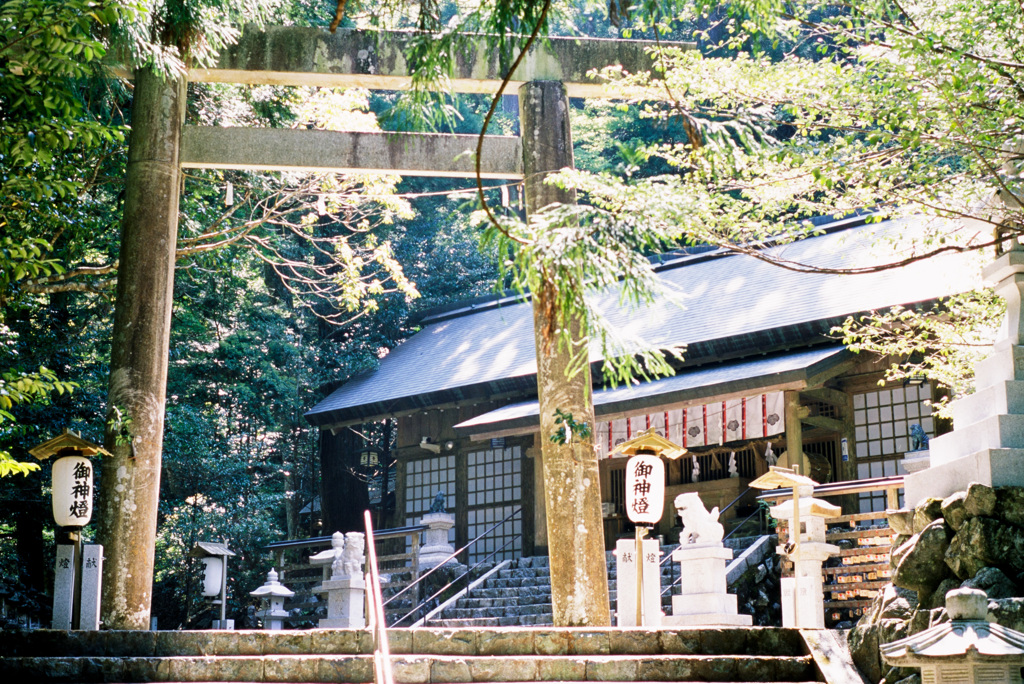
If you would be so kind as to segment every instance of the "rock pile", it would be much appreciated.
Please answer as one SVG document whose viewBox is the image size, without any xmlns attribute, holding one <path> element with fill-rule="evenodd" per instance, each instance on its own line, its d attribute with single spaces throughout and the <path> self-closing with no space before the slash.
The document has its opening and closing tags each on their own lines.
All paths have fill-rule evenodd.
<svg viewBox="0 0 1024 684">
<path fill-rule="evenodd" d="M 1024 487 L 990 487 L 976 483 L 944 499 L 927 499 L 913 509 L 902 509 L 890 512 L 889 523 L 896 535 L 891 552 L 892 580 L 872 603 L 849 635 L 850 650 L 855 662 L 870 681 L 888 684 L 920 682 L 914 670 L 886 667 L 880 659 L 878 646 L 912 635 L 949 619 L 944 607 L 947 591 L 960 587 L 983 589 L 989 596 L 989 619 L 1012 629 L 1024 630 L 1024 560 Z"/>
</svg>

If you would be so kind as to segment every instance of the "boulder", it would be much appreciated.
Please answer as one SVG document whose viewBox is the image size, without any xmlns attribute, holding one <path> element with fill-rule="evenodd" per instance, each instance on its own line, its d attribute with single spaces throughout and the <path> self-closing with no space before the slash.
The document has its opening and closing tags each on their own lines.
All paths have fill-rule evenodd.
<svg viewBox="0 0 1024 684">
<path fill-rule="evenodd" d="M 975 576 L 963 582 L 960 588 L 970 588 L 984 590 L 990 599 L 998 599 L 1014 597 L 1019 593 L 1014 583 L 1000 569 L 993 567 L 984 567 Z"/>
<path fill-rule="evenodd" d="M 950 532 L 943 519 L 939 518 L 928 525 L 921 532 L 903 546 L 913 545 L 905 554 L 901 546 L 898 562 L 893 572 L 892 583 L 899 587 L 916 591 L 921 595 L 929 594 L 949 575 L 949 569 L 945 562 L 950 544 Z"/>
<path fill-rule="evenodd" d="M 1013 582 L 1019 583 L 1024 577 L 1024 529 L 988 517 L 975 517 L 968 520 L 954 536 L 945 553 L 946 564 L 962 581 L 973 577 L 986 567 L 995 567 L 1000 569 L 1010 577 Z"/>
<path fill-rule="evenodd" d="M 1018 597 L 989 600 L 987 619 L 1008 628 L 1020 631 L 1024 631 L 1024 598 Z"/>
<path fill-rule="evenodd" d="M 959 530 L 968 517 L 964 503 L 966 496 L 966 491 L 961 491 L 953 494 L 942 501 L 941 508 L 942 515 L 946 522 L 954 531 Z"/>
<path fill-rule="evenodd" d="M 1024 528 L 1024 487 L 1009 486 L 996 489 L 997 504 L 994 514 L 997 518 L 1014 525 Z"/>
<path fill-rule="evenodd" d="M 914 509 L 903 508 L 901 509 L 894 509 L 887 511 L 887 516 L 890 527 L 897 535 L 903 535 L 910 536 L 914 533 L 913 529 Z"/>
<path fill-rule="evenodd" d="M 945 596 L 949 591 L 960 587 L 960 580 L 954 577 L 946 577 L 928 597 L 919 597 L 922 608 L 929 610 L 937 608 L 943 608 L 945 605 Z"/>
<path fill-rule="evenodd" d="M 897 567 L 901 560 L 913 549 L 917 542 L 918 536 L 909 537 L 899 536 L 894 539 L 890 552 L 890 564 L 892 568 Z"/>
<path fill-rule="evenodd" d="M 937 519 L 941 518 L 942 513 L 941 510 L 942 500 L 937 498 L 932 497 L 926 499 L 917 505 L 914 510 L 913 523 L 913 533 L 918 534 L 921 532 L 929 525 Z"/>
<path fill-rule="evenodd" d="M 921 684 L 921 675 L 918 673 L 914 673 L 896 682 L 896 684 Z"/>
<path fill-rule="evenodd" d="M 879 651 L 878 628 L 876 624 L 864 624 L 862 619 L 848 634 L 848 643 L 851 657 L 854 663 L 869 682 L 878 682 L 883 675 L 882 664 Z"/>
<path fill-rule="evenodd" d="M 965 509 L 969 517 L 988 516 L 992 515 L 996 505 L 997 497 L 994 489 L 985 485 L 978 483 L 971 483 L 968 487 L 964 501 Z"/>
</svg>

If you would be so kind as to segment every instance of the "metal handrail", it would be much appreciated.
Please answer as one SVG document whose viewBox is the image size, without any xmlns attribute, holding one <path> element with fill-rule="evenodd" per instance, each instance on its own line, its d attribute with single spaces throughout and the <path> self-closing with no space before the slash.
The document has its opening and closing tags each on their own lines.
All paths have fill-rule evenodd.
<svg viewBox="0 0 1024 684">
<path fill-rule="evenodd" d="M 414 614 L 425 605 L 464 578 L 472 573 L 472 571 L 514 542 L 514 539 L 511 538 L 499 548 L 493 551 L 464 572 L 458 577 L 453 580 L 416 606 L 411 611 L 394 622 L 393 624 L 397 625 Z"/>
<path fill-rule="evenodd" d="M 369 613 L 372 618 L 370 627 L 374 636 L 374 678 L 375 684 L 394 684 L 389 645 L 378 571 L 374 536 L 370 510 L 365 510 L 364 519 L 366 529 L 368 570 L 366 579 Z"/>
<path fill-rule="evenodd" d="M 382 607 L 387 605 L 412 588 L 460 554 L 465 551 L 494 530 L 522 512 L 522 508 L 517 508 L 502 520 L 496 523 L 459 549 L 455 551 L 431 569 L 421 575 L 414 581 L 392 596 L 382 604 Z M 429 601 L 436 597 L 437 593 L 422 601 L 414 607 L 412 611 L 395 622 L 397 624 L 419 610 Z M 451 582 L 443 589 L 446 589 L 459 580 L 485 561 L 481 559 L 465 573 Z M 504 545 L 487 556 L 489 558 L 505 548 L 514 539 L 510 539 Z"/>
<path fill-rule="evenodd" d="M 262 548 L 265 550 L 280 551 L 317 546 L 330 546 L 332 542 L 332 536 L 323 536 L 297 540 L 287 540 L 269 543 Z M 427 525 L 413 525 L 381 530 L 376 534 L 376 539 L 386 539 L 402 537 L 429 529 Z"/>
</svg>

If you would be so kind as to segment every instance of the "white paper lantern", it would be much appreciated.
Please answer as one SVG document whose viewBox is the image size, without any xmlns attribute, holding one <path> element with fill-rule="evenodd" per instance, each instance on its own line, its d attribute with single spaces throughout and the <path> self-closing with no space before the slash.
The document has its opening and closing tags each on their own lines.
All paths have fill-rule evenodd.
<svg viewBox="0 0 1024 684">
<path fill-rule="evenodd" d="M 89 523 L 91 519 L 93 503 L 93 468 L 89 459 L 81 456 L 64 456 L 55 461 L 52 468 L 52 508 L 55 521 L 60 527 L 81 527 Z"/>
<path fill-rule="evenodd" d="M 640 524 L 655 524 L 660 521 L 664 506 L 665 474 L 664 462 L 657 456 L 646 454 L 639 454 L 630 458 L 626 465 L 625 500 L 626 513 L 630 521 Z"/>
<path fill-rule="evenodd" d="M 204 565 L 203 591 L 203 595 L 207 597 L 213 597 L 220 596 L 222 586 L 224 567 L 223 559 L 218 556 L 208 556 L 201 559 Z"/>
</svg>

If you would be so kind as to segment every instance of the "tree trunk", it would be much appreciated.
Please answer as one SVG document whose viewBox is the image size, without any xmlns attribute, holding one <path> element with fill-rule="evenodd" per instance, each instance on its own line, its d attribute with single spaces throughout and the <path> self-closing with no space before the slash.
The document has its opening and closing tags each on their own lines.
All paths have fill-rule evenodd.
<svg viewBox="0 0 1024 684">
<path fill-rule="evenodd" d="M 179 141 L 184 114 L 185 80 L 165 80 L 147 68 L 135 71 L 134 92 L 112 347 L 105 446 L 114 456 L 103 461 L 97 516 L 100 539 L 104 546 L 102 621 L 106 629 L 149 629 L 161 464 L 161 459 L 178 213 L 180 172 L 178 164 Z M 124 420 L 119 426 L 110 422 L 116 409 Z"/>
<path fill-rule="evenodd" d="M 589 365 L 572 377 L 568 376 L 571 349 L 559 349 L 557 340 L 549 339 L 554 292 L 560 283 L 548 281 L 539 292 L 532 292 L 538 371 L 538 397 L 540 412 L 542 454 L 554 624 L 558 626 L 610 626 L 609 596 L 600 501 L 599 469 L 592 438 L 580 439 L 574 436 L 570 444 L 558 445 L 549 440 L 556 430 L 555 409 L 570 413 L 576 421 L 595 426 Z M 544 184 L 545 175 L 573 165 L 568 98 L 563 84 L 551 81 L 525 83 L 519 90 L 520 114 L 524 154 L 525 193 L 528 218 L 551 203 L 575 203 L 575 195 Z M 580 320 L 571 324 L 573 339 L 587 345 Z"/>
<path fill-rule="evenodd" d="M 370 507 L 366 481 L 357 476 L 359 465 L 359 452 L 363 445 L 363 440 L 356 432 L 346 427 L 334 434 L 329 430 L 321 429 L 321 509 L 323 517 L 322 535 L 330 535 L 336 532 L 360 531 L 364 530 L 363 511 Z"/>
</svg>

